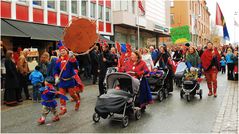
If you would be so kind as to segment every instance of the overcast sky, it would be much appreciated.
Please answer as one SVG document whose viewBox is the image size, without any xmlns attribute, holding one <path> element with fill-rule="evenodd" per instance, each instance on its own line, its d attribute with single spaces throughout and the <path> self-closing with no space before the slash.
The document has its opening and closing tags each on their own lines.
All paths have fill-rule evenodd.
<svg viewBox="0 0 239 134">
<path fill-rule="evenodd" d="M 239 0 L 205 0 L 207 1 L 207 5 L 211 14 L 211 22 L 214 22 L 215 24 L 216 8 L 216 2 L 218 3 L 220 7 L 224 17 L 226 21 L 226 23 L 228 30 L 230 38 L 230 42 L 233 43 L 235 41 L 238 42 L 239 42 L 239 27 L 234 27 L 234 20 L 235 18 L 237 22 L 239 25 Z M 220 29 L 220 34 L 223 35 L 222 30 L 222 26 L 218 26 Z M 236 16 L 234 15 L 236 11 L 238 12 Z M 235 40 L 234 40 L 234 36 L 235 36 Z"/>
</svg>

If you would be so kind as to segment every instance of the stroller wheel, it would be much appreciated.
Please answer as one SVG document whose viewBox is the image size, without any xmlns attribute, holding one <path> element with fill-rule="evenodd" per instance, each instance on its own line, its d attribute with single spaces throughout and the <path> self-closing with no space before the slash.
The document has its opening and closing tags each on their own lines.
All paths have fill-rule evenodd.
<svg viewBox="0 0 239 134">
<path fill-rule="evenodd" d="M 190 95 L 187 95 L 186 97 L 188 102 L 189 102 L 191 98 L 190 99 Z"/>
<path fill-rule="evenodd" d="M 122 127 L 127 127 L 129 122 L 129 120 L 128 116 L 124 116 L 122 119 Z"/>
<path fill-rule="evenodd" d="M 158 98 L 160 102 L 163 101 L 164 95 L 162 90 L 161 89 L 158 93 Z"/>
<path fill-rule="evenodd" d="M 165 88 L 164 93 L 164 97 L 167 98 L 169 94 L 168 89 L 169 88 Z"/>
<path fill-rule="evenodd" d="M 100 118 L 99 114 L 95 113 L 93 115 L 93 120 L 95 123 L 99 122 Z"/>
<path fill-rule="evenodd" d="M 135 115 L 135 119 L 138 120 L 141 118 L 141 111 L 140 110 L 136 110 Z"/>
<path fill-rule="evenodd" d="M 200 89 L 199 92 L 200 99 L 202 99 L 202 89 Z"/>
<path fill-rule="evenodd" d="M 182 99 L 184 94 L 183 90 L 180 90 L 180 96 Z"/>
</svg>

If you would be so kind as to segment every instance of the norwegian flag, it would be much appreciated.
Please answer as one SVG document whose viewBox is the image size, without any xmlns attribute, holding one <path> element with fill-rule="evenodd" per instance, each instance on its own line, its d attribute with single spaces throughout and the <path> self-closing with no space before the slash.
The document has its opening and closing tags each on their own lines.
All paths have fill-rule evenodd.
<svg viewBox="0 0 239 134">
<path fill-rule="evenodd" d="M 144 15 L 145 15 L 145 11 L 143 5 L 142 6 L 142 1 L 140 0 L 138 0 L 138 6 L 141 11 L 143 14 Z"/>
</svg>

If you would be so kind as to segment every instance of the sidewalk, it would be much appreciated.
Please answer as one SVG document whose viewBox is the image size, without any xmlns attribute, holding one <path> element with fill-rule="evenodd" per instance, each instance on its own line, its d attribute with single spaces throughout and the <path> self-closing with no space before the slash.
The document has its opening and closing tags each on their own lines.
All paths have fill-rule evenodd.
<svg viewBox="0 0 239 134">
<path fill-rule="evenodd" d="M 222 104 L 219 112 L 217 116 L 217 118 L 215 122 L 214 127 L 212 131 L 214 133 L 228 133 L 239 134 L 239 105 L 239 101 L 238 82 L 236 81 L 229 81 L 228 88 L 224 96 Z"/>
</svg>

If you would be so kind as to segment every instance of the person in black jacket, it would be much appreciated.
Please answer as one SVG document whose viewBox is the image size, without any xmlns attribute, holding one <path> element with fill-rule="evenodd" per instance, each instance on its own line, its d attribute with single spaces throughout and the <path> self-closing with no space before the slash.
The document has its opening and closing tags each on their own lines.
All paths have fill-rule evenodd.
<svg viewBox="0 0 239 134">
<path fill-rule="evenodd" d="M 166 45 L 161 45 L 159 48 L 160 53 L 158 57 L 155 62 L 155 67 L 157 64 L 159 68 L 168 69 L 169 71 L 168 75 L 166 79 L 167 86 L 168 88 L 168 92 L 172 92 L 173 90 L 173 78 L 174 74 L 173 72 L 172 65 L 169 64 L 169 58 L 171 57 L 165 46 Z"/>
<path fill-rule="evenodd" d="M 183 53 L 181 49 L 179 48 L 181 47 L 176 47 L 176 50 L 173 56 L 173 60 L 177 62 L 181 60 L 183 58 L 183 54 L 181 53 Z"/>
<path fill-rule="evenodd" d="M 93 84 L 96 84 L 97 79 L 98 75 L 99 61 L 99 55 L 98 46 L 94 46 L 96 47 L 90 52 L 91 59 L 92 63 L 91 61 L 92 69 L 92 71 L 91 69 L 93 76 Z"/>
<path fill-rule="evenodd" d="M 4 104 L 11 106 L 16 105 L 17 103 L 22 101 L 20 94 L 20 87 L 19 82 L 18 75 L 15 62 L 13 59 L 13 51 L 7 51 L 5 63 L 6 71 L 6 78 L 5 89 L 6 87 L 4 94 Z"/>
<path fill-rule="evenodd" d="M 112 55 L 109 50 L 109 46 L 106 44 L 105 43 L 102 47 L 103 52 L 99 55 L 99 84 L 98 82 L 99 86 L 99 96 L 103 94 L 104 94 L 105 91 L 104 90 L 105 88 L 103 83 L 104 81 L 107 70 L 108 67 L 112 67 L 113 65 L 114 60 Z"/>
</svg>

